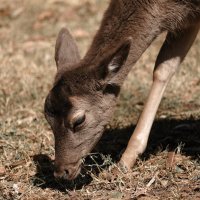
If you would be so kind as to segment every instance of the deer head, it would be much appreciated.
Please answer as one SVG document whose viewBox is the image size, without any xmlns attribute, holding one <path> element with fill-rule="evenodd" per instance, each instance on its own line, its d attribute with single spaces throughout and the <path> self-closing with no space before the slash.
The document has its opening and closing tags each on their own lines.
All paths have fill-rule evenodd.
<svg viewBox="0 0 200 200">
<path fill-rule="evenodd" d="M 78 49 L 75 42 L 67 29 L 62 29 L 59 34 L 57 39 L 55 51 L 55 58 L 57 66 L 57 73 L 53 87 L 50 91 L 46 99 L 44 108 L 45 112 L 45 116 L 53 131 L 55 139 L 55 170 L 54 175 L 57 177 L 64 177 L 70 180 L 74 179 L 80 172 L 81 161 L 93 148 L 100 138 L 106 125 L 109 121 L 120 89 L 119 81 L 130 49 L 131 39 L 129 38 L 117 45 L 116 48 L 111 49 L 102 56 L 96 59 L 95 62 L 91 59 L 89 63 L 84 60 L 80 60 Z"/>
</svg>

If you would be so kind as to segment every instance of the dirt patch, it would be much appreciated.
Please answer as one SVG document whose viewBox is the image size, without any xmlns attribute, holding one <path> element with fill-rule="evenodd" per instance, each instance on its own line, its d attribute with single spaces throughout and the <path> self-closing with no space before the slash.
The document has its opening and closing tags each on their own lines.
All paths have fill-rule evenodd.
<svg viewBox="0 0 200 200">
<path fill-rule="evenodd" d="M 3 0 L 0 6 L 0 119 L 0 199 L 4 200 L 19 199 L 44 199 L 141 199 L 200 199 L 200 92 L 200 52 L 199 48 L 200 42 L 199 35 L 180 70 L 170 83 L 157 115 L 146 152 L 138 161 L 132 172 L 128 174 L 121 174 L 107 178 L 98 175 L 103 170 L 108 170 L 109 166 L 116 162 L 126 146 L 128 140 L 135 127 L 138 117 L 141 112 L 152 81 L 152 72 L 157 53 L 165 35 L 160 36 L 146 52 L 128 76 L 121 93 L 113 120 L 94 151 L 86 160 L 81 174 L 75 181 L 71 182 L 60 180 L 55 180 L 53 176 L 53 161 L 54 157 L 53 136 L 50 129 L 43 116 L 43 107 L 44 99 L 51 86 L 56 69 L 54 61 L 54 47 L 57 34 L 61 27 L 68 27 L 76 39 L 83 56 L 91 41 L 93 36 L 98 28 L 104 10 L 107 6 L 109 0 L 99 1 L 93 1 L 85 0 L 81 1 L 55 0 L 48 0 L 44 2 L 32 0 L 28 1 L 22 0 Z"/>
</svg>

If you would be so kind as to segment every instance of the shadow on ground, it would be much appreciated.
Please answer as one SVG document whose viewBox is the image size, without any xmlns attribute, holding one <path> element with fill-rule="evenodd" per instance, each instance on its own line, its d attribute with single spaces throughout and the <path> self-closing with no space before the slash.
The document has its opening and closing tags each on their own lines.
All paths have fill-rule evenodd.
<svg viewBox="0 0 200 200">
<path fill-rule="evenodd" d="M 53 164 L 50 158 L 46 155 L 35 155 L 34 158 L 37 168 L 37 173 L 33 179 L 34 185 L 43 188 L 50 188 L 58 190 L 64 192 L 75 189 L 80 189 L 84 186 L 88 184 L 92 181 L 91 173 L 98 175 L 99 171 L 99 165 L 101 169 L 107 169 L 110 163 L 104 164 L 104 160 L 101 155 L 106 156 L 110 155 L 113 162 L 117 162 L 121 154 L 125 148 L 130 137 L 135 127 L 133 124 L 132 126 L 121 129 L 114 129 L 106 130 L 94 151 L 95 156 L 91 158 L 90 155 L 86 160 L 81 174 L 74 182 L 70 182 L 63 180 L 55 180 L 53 176 Z M 150 155 L 167 149 L 171 150 L 176 148 L 181 145 L 181 150 L 184 155 L 190 156 L 194 159 L 200 159 L 200 120 L 189 119 L 187 120 L 163 119 L 165 120 L 159 120 L 154 123 L 149 140 L 147 149 L 142 157 L 142 161 L 148 159 Z"/>
</svg>

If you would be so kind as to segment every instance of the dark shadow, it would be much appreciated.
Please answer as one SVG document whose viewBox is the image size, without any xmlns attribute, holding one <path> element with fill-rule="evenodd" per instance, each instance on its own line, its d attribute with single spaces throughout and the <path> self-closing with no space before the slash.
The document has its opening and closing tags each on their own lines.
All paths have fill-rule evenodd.
<svg viewBox="0 0 200 200">
<path fill-rule="evenodd" d="M 91 156 L 87 157 L 80 176 L 74 181 L 59 180 L 55 180 L 53 176 L 53 163 L 50 158 L 46 155 L 35 155 L 34 158 L 37 168 L 37 173 L 33 179 L 34 185 L 43 188 L 50 188 L 58 190 L 63 192 L 67 192 L 68 190 L 79 189 L 88 184 L 92 181 L 90 174 L 92 173 L 98 175 L 99 171 L 108 167 L 110 163 L 105 163 L 102 157 L 109 155 L 112 159 L 113 162 L 117 162 L 121 154 L 126 147 L 128 141 L 130 137 L 134 130 L 135 125 L 121 129 L 114 129 L 106 130 Z M 150 136 L 147 149 L 141 159 L 148 159 L 151 154 L 155 154 L 159 151 L 169 149 L 174 149 L 181 144 L 182 146 L 182 153 L 195 159 L 199 159 L 200 151 L 200 120 L 189 119 L 185 120 L 167 119 L 163 119 L 154 122 Z"/>
<path fill-rule="evenodd" d="M 168 119 L 158 120 L 154 122 L 148 142 L 147 149 L 141 159 L 148 159 L 149 155 L 156 154 L 158 151 L 167 150 L 165 149 L 172 150 L 176 148 L 181 145 L 181 152 L 186 155 L 194 158 L 195 159 L 199 159 L 200 151 L 200 120 L 196 120 L 192 119 L 180 120 L 172 119 Z M 103 154 L 110 154 L 114 162 L 117 162 L 126 147 L 129 140 L 136 126 L 130 126 L 123 129 L 107 130 L 104 134 L 97 146 L 97 151 Z"/>
</svg>

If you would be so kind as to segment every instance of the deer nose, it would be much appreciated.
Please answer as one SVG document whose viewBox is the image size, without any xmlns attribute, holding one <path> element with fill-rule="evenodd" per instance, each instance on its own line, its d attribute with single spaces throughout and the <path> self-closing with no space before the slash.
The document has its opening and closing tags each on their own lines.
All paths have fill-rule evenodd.
<svg viewBox="0 0 200 200">
<path fill-rule="evenodd" d="M 67 170 L 62 170 L 64 171 L 59 170 L 61 171 L 55 170 L 54 173 L 54 177 L 57 178 L 67 178 L 69 175 L 69 171 Z"/>
<path fill-rule="evenodd" d="M 59 167 L 55 167 L 54 176 L 56 178 L 61 178 L 65 179 L 72 180 L 76 178 L 80 172 L 80 165 L 73 166 L 71 165 L 69 166 L 61 167 L 57 168 Z"/>
</svg>

